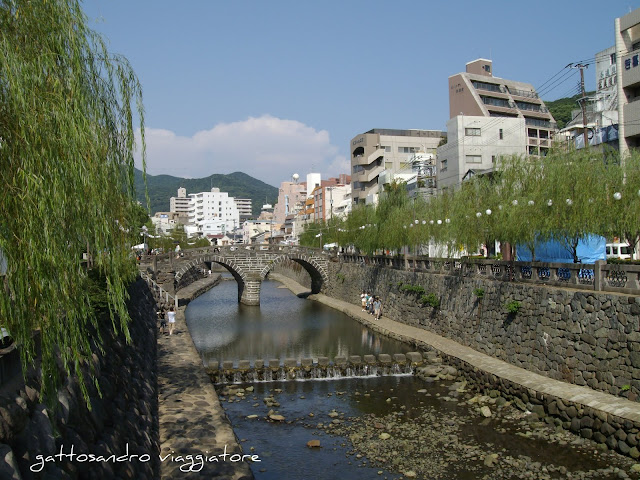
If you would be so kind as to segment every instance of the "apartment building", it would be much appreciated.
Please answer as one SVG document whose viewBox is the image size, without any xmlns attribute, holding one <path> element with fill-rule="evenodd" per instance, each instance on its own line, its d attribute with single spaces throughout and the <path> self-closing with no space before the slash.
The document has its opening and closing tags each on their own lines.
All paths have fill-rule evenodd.
<svg viewBox="0 0 640 480">
<path fill-rule="evenodd" d="M 450 119 L 447 123 L 447 143 L 437 149 L 437 189 L 441 190 L 458 186 L 466 178 L 491 171 L 500 157 L 507 155 L 546 155 L 551 145 L 552 135 L 556 130 L 556 122 L 531 84 L 494 77 L 492 60 L 478 59 L 466 64 L 466 71 L 449 77 Z"/>
<path fill-rule="evenodd" d="M 618 105 L 618 133 L 619 148 L 621 155 L 625 155 L 630 148 L 640 147 L 640 9 L 637 9 L 626 15 L 615 19 L 615 39 Z"/>
<path fill-rule="evenodd" d="M 188 217 L 188 222 L 185 227 L 186 233 L 190 236 L 203 236 L 218 235 L 233 231 L 240 226 L 240 217 L 238 208 L 234 198 L 229 196 L 227 192 L 221 192 L 219 188 L 213 187 L 211 191 L 187 194 L 185 188 L 178 189 L 178 197 L 171 197 L 170 206 L 172 213 L 185 213 Z"/>
<path fill-rule="evenodd" d="M 190 199 L 187 195 L 186 188 L 179 188 L 177 192 L 177 197 L 170 197 L 170 213 L 181 213 L 188 214 L 189 209 Z"/>
<path fill-rule="evenodd" d="M 460 115 L 470 116 L 500 118 L 519 118 L 524 119 L 526 134 L 526 150 L 529 155 L 546 155 L 551 144 L 552 133 L 556 131 L 556 123 L 552 115 L 531 84 L 494 77 L 492 61 L 485 59 L 478 59 L 466 64 L 466 71 L 449 77 L 449 89 L 450 119 Z"/>
<path fill-rule="evenodd" d="M 295 174 L 291 181 L 281 182 L 277 202 L 274 208 L 274 222 L 279 223 L 284 223 L 286 218 L 290 215 L 294 215 L 303 208 L 307 195 L 307 189 L 306 182 L 298 182 L 298 176 Z"/>
<path fill-rule="evenodd" d="M 524 118 L 493 117 L 457 115 L 447 122 L 448 143 L 438 148 L 437 155 L 437 174 L 436 178 L 438 190 L 455 188 L 461 184 L 463 180 L 477 174 L 482 174 L 492 170 L 500 156 L 517 155 L 527 155 L 527 146 L 526 127 Z"/>
<path fill-rule="evenodd" d="M 234 201 L 238 210 L 240 221 L 241 222 L 252 218 L 252 200 L 248 198 L 235 198 L 234 196 Z"/>
<path fill-rule="evenodd" d="M 372 129 L 353 138 L 350 143 L 351 161 L 351 190 L 353 203 L 376 203 L 379 191 L 379 175 L 384 172 L 395 172 L 407 169 L 409 165 L 409 160 L 416 152 L 435 153 L 436 149 L 445 136 L 445 132 L 434 130 Z"/>
</svg>

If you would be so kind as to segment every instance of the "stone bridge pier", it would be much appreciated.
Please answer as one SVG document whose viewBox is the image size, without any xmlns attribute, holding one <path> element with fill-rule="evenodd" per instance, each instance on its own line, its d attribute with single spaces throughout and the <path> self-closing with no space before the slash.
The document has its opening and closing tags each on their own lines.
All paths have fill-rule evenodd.
<svg viewBox="0 0 640 480">
<path fill-rule="evenodd" d="M 171 265 L 171 270 L 175 273 L 174 282 L 176 289 L 180 289 L 192 282 L 197 276 L 199 270 L 208 269 L 213 262 L 225 267 L 232 275 L 238 284 L 238 302 L 248 305 L 260 305 L 260 297 L 261 283 L 275 266 L 287 260 L 293 261 L 299 264 L 310 274 L 312 293 L 319 293 L 322 287 L 328 280 L 328 263 L 330 255 L 319 249 L 308 248 L 293 246 L 271 245 L 235 245 L 237 246 L 213 247 L 183 251 L 181 256 L 158 255 L 152 262 L 145 262 L 148 270 L 151 263 L 155 275 L 159 265 Z"/>
<path fill-rule="evenodd" d="M 251 274 L 246 277 L 243 282 L 238 284 L 239 292 L 239 302 L 246 305 L 260 305 L 260 293 L 262 280 L 258 274 Z"/>
</svg>

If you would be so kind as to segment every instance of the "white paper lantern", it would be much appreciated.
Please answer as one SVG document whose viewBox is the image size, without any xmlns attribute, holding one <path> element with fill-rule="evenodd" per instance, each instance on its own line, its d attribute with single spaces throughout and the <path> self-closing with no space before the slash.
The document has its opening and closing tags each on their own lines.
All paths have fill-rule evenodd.
<svg viewBox="0 0 640 480">
<path fill-rule="evenodd" d="M 613 196 L 615 200 L 621 200 L 622 196 L 623 195 L 619 192 L 615 192 Z"/>
<path fill-rule="evenodd" d="M 490 215 L 492 214 L 492 210 L 490 209 L 488 209 L 485 211 L 486 215 Z"/>
</svg>

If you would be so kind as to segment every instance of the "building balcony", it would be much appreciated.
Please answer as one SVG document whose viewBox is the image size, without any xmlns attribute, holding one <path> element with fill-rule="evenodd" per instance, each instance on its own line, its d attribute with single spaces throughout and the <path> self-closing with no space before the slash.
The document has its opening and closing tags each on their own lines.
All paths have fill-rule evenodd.
<svg viewBox="0 0 640 480">
<path fill-rule="evenodd" d="M 352 165 L 369 165 L 378 159 L 384 156 L 384 149 L 379 148 L 369 155 L 363 155 L 352 158 Z"/>
<path fill-rule="evenodd" d="M 539 98 L 538 94 L 534 91 L 527 91 L 514 88 L 508 87 L 509 93 L 513 96 L 529 100 L 527 101 L 535 100 L 539 99 Z"/>
<path fill-rule="evenodd" d="M 384 170 L 384 166 L 377 166 L 371 169 L 366 169 L 358 172 L 357 176 L 357 180 L 360 182 L 366 183 L 370 182 L 378 177 L 380 173 Z"/>
<path fill-rule="evenodd" d="M 640 100 L 633 102 L 623 106 L 624 121 L 625 127 L 625 137 L 629 137 L 633 136 L 640 135 Z"/>
</svg>

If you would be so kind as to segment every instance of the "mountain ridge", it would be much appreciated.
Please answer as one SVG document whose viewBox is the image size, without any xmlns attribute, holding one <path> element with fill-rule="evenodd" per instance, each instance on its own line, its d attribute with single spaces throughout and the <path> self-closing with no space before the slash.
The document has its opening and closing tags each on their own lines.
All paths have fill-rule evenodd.
<svg viewBox="0 0 640 480">
<path fill-rule="evenodd" d="M 200 178 L 183 178 L 166 174 L 154 175 L 146 174 L 149 196 L 151 216 L 160 211 L 169 211 L 170 205 L 170 198 L 177 195 L 177 189 L 183 187 L 187 189 L 187 194 L 208 191 L 213 187 L 219 188 L 221 192 L 227 192 L 231 197 L 240 198 L 250 198 L 252 202 L 252 213 L 254 217 L 258 216 L 264 201 L 273 204 L 277 202 L 278 188 L 261 181 L 243 172 L 238 171 L 230 174 L 214 174 Z M 137 200 L 146 206 L 142 171 L 135 168 L 135 187 Z"/>
</svg>

